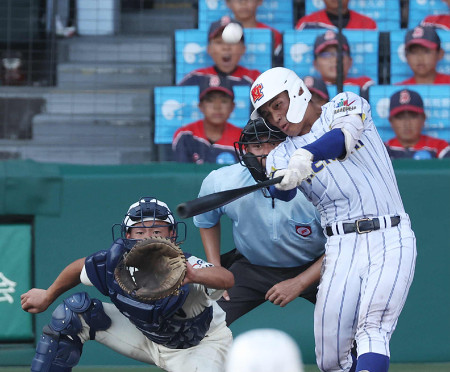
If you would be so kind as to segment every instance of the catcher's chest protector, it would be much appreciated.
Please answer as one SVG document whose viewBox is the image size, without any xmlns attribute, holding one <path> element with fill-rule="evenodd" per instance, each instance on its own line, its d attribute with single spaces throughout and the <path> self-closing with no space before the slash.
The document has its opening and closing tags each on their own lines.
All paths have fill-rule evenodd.
<svg viewBox="0 0 450 372">
<path fill-rule="evenodd" d="M 88 260 L 91 264 L 95 262 L 95 266 L 106 266 L 106 277 L 104 278 L 108 291 L 108 296 L 121 313 L 125 315 L 146 337 L 155 342 L 170 348 L 182 349 L 197 345 L 204 337 L 209 328 L 212 317 L 212 307 L 205 308 L 203 312 L 194 318 L 184 319 L 174 319 L 173 316 L 179 311 L 183 313 L 181 309 L 189 293 L 189 286 L 187 285 L 181 287 L 177 296 L 173 295 L 150 303 L 141 302 L 131 297 L 122 290 L 114 278 L 114 271 L 118 263 L 122 258 L 124 253 L 128 251 L 130 247 L 126 247 L 126 242 L 122 239 L 117 239 L 110 248 L 105 257 L 106 261 L 96 260 Z M 97 275 L 102 271 L 101 267 L 95 268 L 88 265 L 86 268 L 89 278 L 92 275 L 89 273 L 95 270 Z M 93 282 L 96 287 L 97 283 Z"/>
</svg>

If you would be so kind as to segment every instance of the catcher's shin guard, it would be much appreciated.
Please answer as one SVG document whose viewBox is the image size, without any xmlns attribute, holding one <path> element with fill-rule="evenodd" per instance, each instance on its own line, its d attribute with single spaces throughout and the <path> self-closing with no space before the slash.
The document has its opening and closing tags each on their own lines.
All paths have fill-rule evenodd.
<svg viewBox="0 0 450 372">
<path fill-rule="evenodd" d="M 36 353 L 32 361 L 31 368 L 31 372 L 70 372 L 74 366 L 78 364 L 82 351 L 83 344 L 78 335 L 82 330 L 82 323 L 78 315 L 79 313 L 89 326 L 90 339 L 94 339 L 96 330 L 104 330 L 110 327 L 111 323 L 110 318 L 105 314 L 101 301 L 94 299 L 91 300 L 89 296 L 86 292 L 80 292 L 73 295 L 68 298 L 54 310 L 50 324 L 44 327 L 43 332 L 37 344 Z"/>
</svg>

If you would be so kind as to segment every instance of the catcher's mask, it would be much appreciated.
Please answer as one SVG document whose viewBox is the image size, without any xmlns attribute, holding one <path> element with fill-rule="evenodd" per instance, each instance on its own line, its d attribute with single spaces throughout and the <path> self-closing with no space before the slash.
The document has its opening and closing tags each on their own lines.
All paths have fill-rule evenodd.
<svg viewBox="0 0 450 372">
<path fill-rule="evenodd" d="M 153 197 L 141 197 L 138 202 L 132 204 L 129 208 L 121 225 L 121 237 L 125 239 L 130 228 L 146 228 L 169 227 L 170 233 L 169 237 L 172 241 L 180 243 L 184 241 L 186 237 L 186 227 L 184 222 L 177 222 L 167 204 Z M 178 240 L 180 236 L 179 229 L 180 223 L 183 227 L 182 239 Z M 148 221 L 152 221 L 152 225 L 144 225 Z M 113 238 L 115 239 L 114 229 L 113 225 Z"/>
<path fill-rule="evenodd" d="M 239 141 L 234 143 L 235 151 L 242 165 L 248 168 L 254 179 L 258 182 L 266 180 L 267 178 L 265 170 L 262 164 L 262 159 L 267 157 L 267 155 L 255 155 L 247 150 L 249 144 L 278 143 L 284 141 L 287 136 L 277 128 L 266 122 L 263 118 L 260 117 L 254 120 L 249 120 L 245 127 L 243 129 L 240 136 Z"/>
</svg>

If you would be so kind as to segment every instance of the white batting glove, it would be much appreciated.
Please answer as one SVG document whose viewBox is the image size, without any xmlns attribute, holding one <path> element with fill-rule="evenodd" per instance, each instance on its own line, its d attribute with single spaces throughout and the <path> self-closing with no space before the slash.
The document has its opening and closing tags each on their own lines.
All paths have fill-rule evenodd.
<svg viewBox="0 0 450 372">
<path fill-rule="evenodd" d="M 280 169 L 282 170 L 278 170 L 273 173 L 273 178 L 280 177 L 278 176 L 283 176 L 283 178 L 280 183 L 274 185 L 276 189 L 284 191 L 291 190 L 299 186 L 303 180 L 300 176 L 299 172 L 297 170 L 293 169 Z"/>
<path fill-rule="evenodd" d="M 309 177 L 313 172 L 312 168 L 313 154 L 307 150 L 302 148 L 299 148 L 292 154 L 288 165 L 288 169 L 293 170 L 297 170 L 299 173 L 299 177 L 303 180 Z"/>
</svg>

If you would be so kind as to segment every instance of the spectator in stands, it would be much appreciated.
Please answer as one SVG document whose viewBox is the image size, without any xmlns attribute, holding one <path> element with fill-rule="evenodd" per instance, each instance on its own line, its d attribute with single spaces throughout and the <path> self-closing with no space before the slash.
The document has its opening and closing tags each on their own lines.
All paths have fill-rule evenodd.
<svg viewBox="0 0 450 372">
<path fill-rule="evenodd" d="M 413 72 L 414 76 L 406 80 L 396 84 L 397 85 L 432 84 L 450 84 L 450 75 L 448 75 L 437 72 L 436 67 L 438 63 L 444 56 L 444 51 L 441 47 L 441 41 L 437 33 L 434 28 L 418 26 L 413 29 L 408 31 L 405 36 L 405 54 L 408 64 Z"/>
<path fill-rule="evenodd" d="M 352 65 L 352 59 L 350 53 L 350 47 L 347 39 L 344 35 L 340 35 L 328 29 L 324 34 L 317 35 L 314 45 L 314 66 L 326 84 L 336 84 L 337 78 L 338 44 L 341 43 L 342 47 L 343 69 L 343 85 L 355 85 L 360 86 L 362 97 L 367 96 L 367 92 L 369 87 L 374 84 L 373 80 L 366 76 L 354 77 L 352 78 L 348 77 L 348 73 Z"/>
<path fill-rule="evenodd" d="M 261 22 L 257 21 L 256 16 L 257 8 L 263 4 L 263 0 L 226 0 L 227 5 L 233 13 L 235 19 L 241 23 L 244 28 L 252 28 L 269 29 L 272 31 L 273 39 L 273 62 L 274 66 L 282 66 L 283 62 L 282 55 L 282 34 L 277 30 Z"/>
<path fill-rule="evenodd" d="M 450 14 L 440 14 L 436 15 L 428 15 L 420 24 L 421 26 L 425 26 L 425 27 L 429 26 L 445 30 L 450 31 Z M 441 0 L 446 3 L 449 8 L 450 8 L 450 0 Z"/>
<path fill-rule="evenodd" d="M 221 80 L 216 76 L 211 76 L 208 81 L 203 80 L 200 87 L 199 104 L 199 108 L 203 114 L 204 118 L 195 122 L 182 127 L 175 132 L 172 145 L 175 161 L 200 164 L 207 163 L 230 164 L 237 162 L 236 155 L 234 149 L 234 142 L 239 140 L 241 129 L 231 124 L 227 121 L 235 107 L 234 100 L 234 94 L 231 86 L 227 80 Z"/>
<path fill-rule="evenodd" d="M 338 0 L 324 0 L 325 5 L 325 9 L 315 12 L 300 18 L 295 27 L 298 30 L 308 29 L 325 28 L 336 30 L 338 26 L 339 3 Z M 342 0 L 342 2 L 343 28 L 350 29 L 377 29 L 377 24 L 373 19 L 351 10 L 348 7 L 349 0 Z"/>
<path fill-rule="evenodd" d="M 396 137 L 386 142 L 386 147 L 391 158 L 404 158 L 425 159 L 450 157 L 450 145 L 445 141 L 441 139 L 435 138 L 422 134 L 422 130 L 424 126 L 426 118 L 424 110 L 423 100 L 419 94 L 407 89 L 395 92 L 390 98 L 389 119 L 391 125 L 395 133 Z"/>
<path fill-rule="evenodd" d="M 251 86 L 253 82 L 261 73 L 257 70 L 251 70 L 239 65 L 239 62 L 246 49 L 243 35 L 240 41 L 236 43 L 226 43 L 222 38 L 222 33 L 226 25 L 230 23 L 236 23 L 243 27 L 240 23 L 232 19 L 228 16 L 223 16 L 220 20 L 213 22 L 210 26 L 208 34 L 208 53 L 214 61 L 214 66 L 197 69 L 187 75 L 180 81 L 178 85 L 201 85 L 202 82 L 209 81 L 212 76 L 220 76 L 221 79 L 226 78 L 232 86 L 239 85 L 244 85 Z"/>
<path fill-rule="evenodd" d="M 329 95 L 327 87 L 325 83 L 322 79 L 318 77 L 306 76 L 303 80 L 305 84 L 311 93 L 311 100 L 321 106 L 329 102 Z"/>
</svg>

